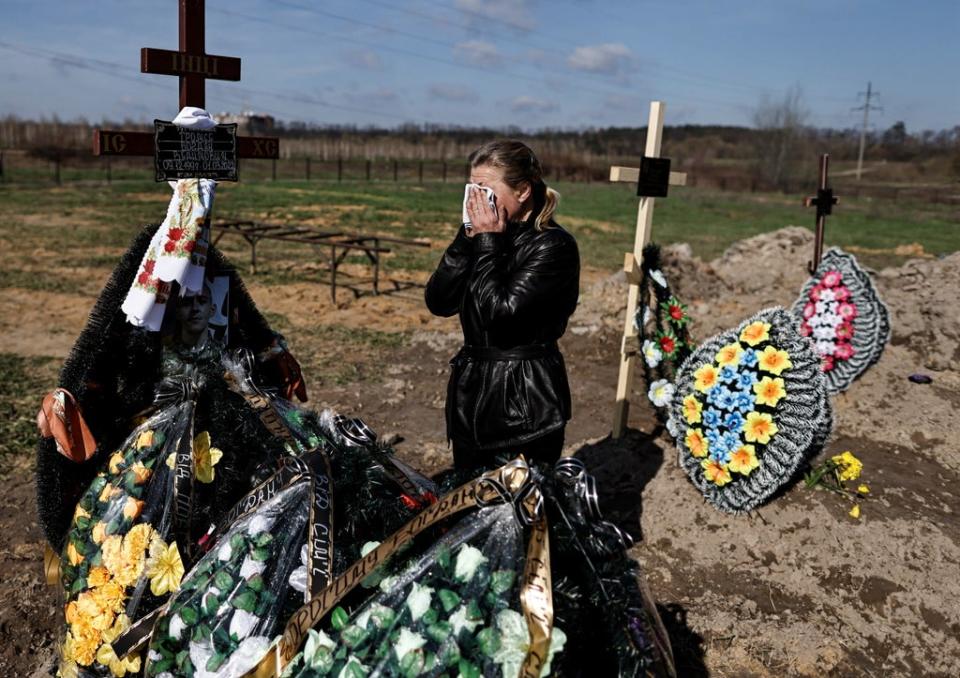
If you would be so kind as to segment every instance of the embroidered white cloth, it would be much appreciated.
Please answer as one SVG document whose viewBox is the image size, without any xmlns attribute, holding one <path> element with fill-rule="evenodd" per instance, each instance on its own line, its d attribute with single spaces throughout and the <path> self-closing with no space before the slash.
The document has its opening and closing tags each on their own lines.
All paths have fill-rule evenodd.
<svg viewBox="0 0 960 678">
<path fill-rule="evenodd" d="M 169 182 L 173 192 L 165 220 L 152 238 L 121 308 L 131 324 L 152 331 L 160 330 L 173 281 L 179 283 L 181 295 L 199 293 L 203 286 L 209 237 L 208 219 L 213 205 L 216 181 L 207 179 L 183 179 Z M 178 126 L 194 129 L 211 129 L 217 123 L 203 108 L 184 107 L 173 121 Z"/>
</svg>

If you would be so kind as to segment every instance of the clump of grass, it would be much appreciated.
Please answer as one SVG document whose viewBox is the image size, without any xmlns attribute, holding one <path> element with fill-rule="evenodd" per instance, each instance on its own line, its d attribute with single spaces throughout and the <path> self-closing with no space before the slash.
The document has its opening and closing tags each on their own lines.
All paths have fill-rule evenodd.
<svg viewBox="0 0 960 678">
<path fill-rule="evenodd" d="M 0 353 L 0 477 L 4 477 L 14 468 L 21 468 L 32 463 L 33 451 L 37 441 L 36 413 L 41 403 L 44 391 L 51 386 L 53 374 L 51 359 L 21 356 L 7 353 Z"/>
</svg>

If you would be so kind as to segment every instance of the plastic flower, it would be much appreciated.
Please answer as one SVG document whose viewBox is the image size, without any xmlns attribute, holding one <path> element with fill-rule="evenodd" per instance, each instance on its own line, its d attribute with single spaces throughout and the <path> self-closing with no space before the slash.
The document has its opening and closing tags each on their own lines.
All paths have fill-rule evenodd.
<svg viewBox="0 0 960 678">
<path fill-rule="evenodd" d="M 306 667 L 319 670 L 323 675 L 331 670 L 334 662 L 332 653 L 336 646 L 336 642 L 322 631 L 318 631 L 310 629 L 304 645 L 303 658 Z"/>
<path fill-rule="evenodd" d="M 660 362 L 662 358 L 662 354 L 654 341 L 648 339 L 643 342 L 641 349 L 647 366 L 654 369 Z"/>
<path fill-rule="evenodd" d="M 849 451 L 845 451 L 839 455 L 835 455 L 831 459 L 838 468 L 841 481 L 852 481 L 858 479 L 862 471 L 863 463 Z"/>
<path fill-rule="evenodd" d="M 459 551 L 456 559 L 454 577 L 461 582 L 467 582 L 472 580 L 478 567 L 487 561 L 487 559 L 480 550 L 465 543 Z"/>
<path fill-rule="evenodd" d="M 68 562 L 75 567 L 81 563 L 84 559 L 84 557 L 77 549 L 73 542 L 70 542 L 67 547 L 66 552 Z"/>
<path fill-rule="evenodd" d="M 841 283 L 842 277 L 838 271 L 832 270 L 825 273 L 821 279 L 821 284 L 825 287 L 835 287 Z"/>
<path fill-rule="evenodd" d="M 816 313 L 816 305 L 812 302 L 808 302 L 804 307 L 802 313 L 804 319 L 811 319 Z"/>
<path fill-rule="evenodd" d="M 129 520 L 134 520 L 139 516 L 144 506 L 145 502 L 141 500 L 137 500 L 133 497 L 128 496 L 123 508 L 123 517 Z"/>
<path fill-rule="evenodd" d="M 95 566 L 90 569 L 87 579 L 87 585 L 92 588 L 102 586 L 109 582 L 111 578 L 110 572 L 104 566 Z"/>
<path fill-rule="evenodd" d="M 660 270 L 656 269 L 650 271 L 650 276 L 660 287 L 665 288 L 667 287 L 667 283 L 665 278 L 663 274 Z"/>
<path fill-rule="evenodd" d="M 721 367 L 728 366 L 734 367 L 738 364 L 743 353 L 743 349 L 739 343 L 735 342 L 722 347 L 717 353 L 715 357 L 716 361 Z"/>
<path fill-rule="evenodd" d="M 694 372 L 696 390 L 706 393 L 708 391 L 718 383 L 718 379 L 719 373 L 715 366 L 708 364 L 702 366 Z"/>
<path fill-rule="evenodd" d="M 472 617 L 466 605 L 462 605 L 448 618 L 452 628 L 452 633 L 455 639 L 462 629 L 466 629 L 468 633 L 472 634 L 475 628 L 483 622 L 481 617 Z"/>
<path fill-rule="evenodd" d="M 755 400 L 757 404 L 771 407 L 775 407 L 780 400 L 786 396 L 784 380 L 780 377 L 772 378 L 768 376 L 764 376 L 762 380 L 753 385 L 753 390 L 756 395 Z"/>
<path fill-rule="evenodd" d="M 708 408 L 703 414 L 703 423 L 709 428 L 717 428 L 721 422 L 721 413 L 717 410 L 713 408 Z"/>
<path fill-rule="evenodd" d="M 113 626 L 102 634 L 104 643 L 97 652 L 96 659 L 97 663 L 108 667 L 115 678 L 122 678 L 128 673 L 135 674 L 139 672 L 141 661 L 139 655 L 135 655 L 122 659 L 117 656 L 112 647 L 113 640 L 129 627 L 129 620 L 124 613 L 117 617 Z"/>
<path fill-rule="evenodd" d="M 147 575 L 150 579 L 150 589 L 154 596 L 161 596 L 174 591 L 179 588 L 185 570 L 175 540 L 168 546 L 160 540 L 156 540 L 151 544 Z"/>
<path fill-rule="evenodd" d="M 208 431 L 203 431 L 195 437 L 193 445 L 193 454 L 196 479 L 203 483 L 210 483 L 214 480 L 215 474 L 214 466 L 219 462 L 223 455 L 223 452 L 217 448 L 211 446 L 210 436 Z"/>
<path fill-rule="evenodd" d="M 122 452 L 118 451 L 111 455 L 108 464 L 108 468 L 111 474 L 117 474 L 120 470 L 125 460 Z M 102 497 L 100 501 L 106 501 Z"/>
<path fill-rule="evenodd" d="M 737 412 L 730 412 L 724 420 L 724 426 L 732 433 L 737 434 L 741 431 L 745 423 L 743 416 Z"/>
<path fill-rule="evenodd" d="M 673 324 L 678 327 L 684 326 L 688 319 L 686 313 L 686 306 L 679 301 L 676 296 L 672 296 L 666 301 L 661 303 L 661 307 L 667 314 Z"/>
<path fill-rule="evenodd" d="M 729 364 L 721 368 L 719 375 L 720 380 L 725 383 L 729 383 L 732 382 L 738 378 L 738 374 L 736 370 L 732 367 Z"/>
<path fill-rule="evenodd" d="M 677 347 L 677 341 L 675 336 L 668 329 L 668 331 L 660 333 L 657 338 L 660 349 L 665 356 L 672 356 Z"/>
<path fill-rule="evenodd" d="M 851 292 L 849 290 L 846 286 L 842 285 L 834 288 L 834 299 L 839 302 L 844 302 L 849 300 L 851 296 Z"/>
<path fill-rule="evenodd" d="M 749 389 L 756 383 L 758 378 L 756 373 L 752 371 L 747 370 L 740 373 L 738 377 L 736 386 L 740 389 Z"/>
<path fill-rule="evenodd" d="M 800 325 L 800 334 L 805 337 L 809 337 L 812 333 L 812 329 L 810 325 L 804 319 Z"/>
<path fill-rule="evenodd" d="M 661 379 L 652 383 L 648 392 L 648 397 L 656 407 L 665 407 L 671 400 L 675 391 L 674 385 L 667 379 Z"/>
<path fill-rule="evenodd" d="M 837 339 L 848 340 L 852 338 L 853 334 L 853 327 L 851 323 L 847 322 L 843 322 L 835 328 L 835 335 Z"/>
<path fill-rule="evenodd" d="M 732 478 L 726 465 L 712 459 L 706 459 L 701 462 L 701 466 L 704 472 L 706 479 L 714 483 L 718 486 L 722 486 L 730 482 Z"/>
<path fill-rule="evenodd" d="M 402 660 L 404 656 L 410 652 L 416 651 L 423 647 L 426 643 L 426 639 L 422 636 L 404 627 L 400 631 L 399 637 L 395 642 L 394 647 L 395 653 L 398 660 Z"/>
<path fill-rule="evenodd" d="M 118 494 L 122 493 L 122 489 L 114 486 L 108 482 L 103 488 L 98 498 L 99 501 L 105 503 Z"/>
<path fill-rule="evenodd" d="M 137 449 L 141 449 L 152 446 L 154 441 L 154 433 L 151 429 L 140 433 L 137 439 L 136 444 Z"/>
<path fill-rule="evenodd" d="M 709 449 L 709 443 L 703 436 L 702 429 L 688 429 L 684 441 L 686 446 L 694 457 L 698 458 L 702 458 L 707 456 Z"/>
<path fill-rule="evenodd" d="M 842 318 L 848 321 L 853 319 L 858 315 L 856 306 L 848 302 L 846 302 L 839 304 L 837 311 Z"/>
<path fill-rule="evenodd" d="M 747 414 L 744 434 L 744 438 L 749 442 L 767 444 L 771 438 L 778 432 L 778 427 L 773 421 L 770 414 L 753 411 Z"/>
<path fill-rule="evenodd" d="M 869 488 L 866 484 L 862 484 L 858 486 L 857 491 L 860 495 L 865 495 L 869 494 Z"/>
<path fill-rule="evenodd" d="M 522 615 L 514 610 L 507 608 L 498 613 L 496 619 L 496 628 L 499 632 L 499 646 L 490 659 L 501 666 L 500 676 L 515 676 L 520 675 L 520 670 L 529 649 L 530 642 L 528 626 Z M 549 675 L 551 662 L 556 653 L 562 651 L 567 639 L 565 632 L 559 626 L 553 626 L 547 658 L 541 671 L 541 675 Z"/>
<path fill-rule="evenodd" d="M 412 621 L 416 621 L 429 610 L 434 589 L 430 587 L 413 582 L 411 591 L 406 600 L 406 604 L 410 611 Z"/>
<path fill-rule="evenodd" d="M 725 387 L 720 387 L 717 402 L 718 407 L 725 410 L 731 410 L 735 408 L 736 404 L 736 393 Z"/>
<path fill-rule="evenodd" d="M 762 321 L 755 321 L 746 326 L 740 333 L 739 339 L 751 346 L 755 346 L 760 343 L 769 339 L 769 331 L 772 324 Z"/>
<path fill-rule="evenodd" d="M 687 422 L 691 424 L 701 422 L 702 404 L 694 395 L 690 394 L 683 399 L 683 406 L 684 416 Z"/>
<path fill-rule="evenodd" d="M 744 352 L 741 358 L 741 364 L 745 367 L 755 367 L 758 362 L 758 356 L 756 350 L 752 348 L 747 348 Z"/>
<path fill-rule="evenodd" d="M 778 349 L 768 344 L 764 349 L 759 356 L 759 367 L 763 370 L 779 376 L 784 370 L 793 366 L 787 351 Z"/>
<path fill-rule="evenodd" d="M 860 505 L 855 503 L 849 512 L 850 516 L 856 519 L 860 519 Z"/>
<path fill-rule="evenodd" d="M 837 359 L 844 360 L 848 360 L 853 356 L 855 351 L 852 345 L 847 342 L 838 342 L 835 347 L 834 355 Z"/>
<path fill-rule="evenodd" d="M 728 468 L 731 471 L 739 473 L 746 476 L 759 466 L 759 462 L 756 456 L 754 445 L 744 444 L 731 453 Z"/>
<path fill-rule="evenodd" d="M 822 355 L 821 371 L 827 372 L 833 370 L 835 366 L 835 361 L 833 355 Z"/>
</svg>

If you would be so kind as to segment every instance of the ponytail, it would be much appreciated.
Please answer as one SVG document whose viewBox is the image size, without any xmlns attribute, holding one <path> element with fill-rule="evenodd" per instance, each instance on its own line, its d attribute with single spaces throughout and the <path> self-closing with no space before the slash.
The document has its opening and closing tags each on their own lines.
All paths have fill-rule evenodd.
<svg viewBox="0 0 960 678">
<path fill-rule="evenodd" d="M 540 231 L 550 228 L 551 221 L 560 201 L 560 194 L 555 190 L 547 186 L 541 181 L 539 186 L 543 186 L 544 193 L 542 206 L 535 220 L 535 228 Z"/>
</svg>

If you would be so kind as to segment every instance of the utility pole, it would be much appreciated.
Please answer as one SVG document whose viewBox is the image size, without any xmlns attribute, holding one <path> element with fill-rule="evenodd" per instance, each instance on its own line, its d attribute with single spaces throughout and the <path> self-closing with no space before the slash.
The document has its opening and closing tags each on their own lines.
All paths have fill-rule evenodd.
<svg viewBox="0 0 960 678">
<path fill-rule="evenodd" d="M 876 92 L 872 92 L 872 83 L 868 81 L 868 88 L 866 92 L 859 93 L 860 96 L 865 96 L 865 101 L 864 105 L 851 109 L 854 111 L 863 111 L 863 120 L 860 138 L 858 160 L 856 172 L 856 180 L 859 182 L 861 178 L 866 137 L 868 126 L 868 117 L 870 110 L 882 111 L 882 108 L 875 106 L 871 107 L 871 97 L 880 94 Z"/>
</svg>

